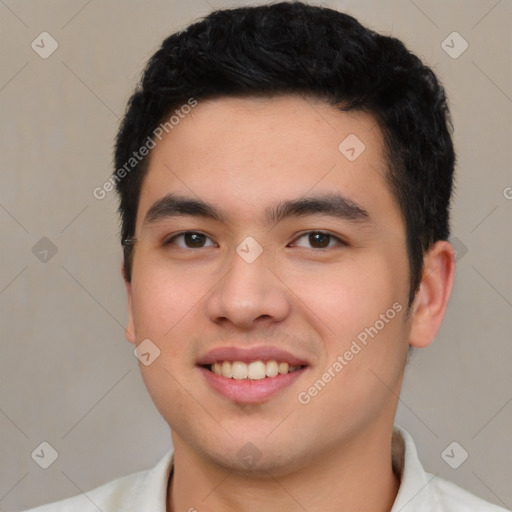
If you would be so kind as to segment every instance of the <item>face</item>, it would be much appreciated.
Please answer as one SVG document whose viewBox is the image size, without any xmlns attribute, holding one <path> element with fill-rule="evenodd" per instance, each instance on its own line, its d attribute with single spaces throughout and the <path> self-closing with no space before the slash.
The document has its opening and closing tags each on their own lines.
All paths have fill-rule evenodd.
<svg viewBox="0 0 512 512">
<path fill-rule="evenodd" d="M 268 99 L 228 98 L 200 102 L 153 150 L 141 191 L 136 226 L 132 281 L 127 285 L 130 311 L 126 337 L 135 344 L 151 339 L 151 351 L 158 349 L 161 355 L 140 369 L 150 395 L 172 430 L 176 450 L 183 448 L 225 468 L 283 471 L 320 460 L 347 447 L 350 439 L 393 422 L 406 356 L 411 325 L 406 313 L 409 288 L 409 274 L 404 223 L 385 178 L 386 163 L 381 132 L 371 115 L 342 112 L 322 103 L 289 96 Z"/>
</svg>

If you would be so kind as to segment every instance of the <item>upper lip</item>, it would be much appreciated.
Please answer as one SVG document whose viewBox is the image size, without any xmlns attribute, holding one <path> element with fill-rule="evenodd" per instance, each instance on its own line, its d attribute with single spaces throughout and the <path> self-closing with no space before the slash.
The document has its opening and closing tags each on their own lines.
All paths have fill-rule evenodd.
<svg viewBox="0 0 512 512">
<path fill-rule="evenodd" d="M 198 359 L 197 365 L 209 365 L 216 362 L 229 361 L 238 361 L 248 363 L 259 360 L 264 361 L 274 360 L 278 362 L 286 362 L 293 366 L 307 366 L 308 364 L 306 360 L 300 357 L 293 355 L 291 352 L 271 346 L 235 347 L 237 346 L 224 346 L 212 349 Z"/>
</svg>

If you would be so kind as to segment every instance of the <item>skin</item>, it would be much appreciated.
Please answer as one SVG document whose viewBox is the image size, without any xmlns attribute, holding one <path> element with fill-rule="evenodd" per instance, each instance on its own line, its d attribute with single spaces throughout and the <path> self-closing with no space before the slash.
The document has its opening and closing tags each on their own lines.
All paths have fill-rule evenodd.
<svg viewBox="0 0 512 512">
<path fill-rule="evenodd" d="M 140 365 L 143 378 L 154 403 L 171 428 L 176 462 L 168 491 L 167 510 L 280 511 L 390 511 L 400 483 L 391 468 L 391 434 L 409 346 L 425 347 L 433 341 L 445 312 L 454 276 L 454 251 L 448 242 L 437 242 L 425 256 L 424 275 L 413 305 L 408 309 L 409 280 L 404 222 L 385 178 L 386 170 L 382 134 L 370 114 L 342 112 L 322 103 L 291 96 L 267 98 L 225 98 L 200 102 L 152 151 L 148 172 L 143 182 L 136 226 L 132 281 L 126 283 L 129 315 L 125 337 L 135 345 L 148 338 L 162 351 L 150 366 Z M 268 343 L 306 359 L 309 365 L 296 381 L 263 403 L 249 405 L 233 402 L 209 387 L 197 365 L 198 358 L 211 348 L 228 345 L 255 346 Z M 337 191 L 369 212 L 369 222 L 356 222 L 320 214 L 300 216 L 269 224 L 264 210 L 276 202 Z M 403 308 L 306 406 L 296 398 L 323 375 L 366 327 L 371 326 L 396 302 Z M 225 217 L 224 221 L 183 216 L 145 223 L 145 215 L 154 203 L 171 192 L 215 204 Z M 264 252 L 252 263 L 245 262 L 234 249 L 249 235 L 258 241 Z M 353 133 L 365 144 L 365 150 L 352 163 L 338 149 L 339 143 Z M 169 235 L 192 229 L 206 234 L 205 247 L 187 249 L 183 236 L 164 246 Z M 332 238 L 327 248 L 317 248 L 303 232 L 323 230 L 344 241 L 345 245 Z M 253 444 L 262 457 L 249 469 L 237 454 L 248 442 Z"/>
</svg>

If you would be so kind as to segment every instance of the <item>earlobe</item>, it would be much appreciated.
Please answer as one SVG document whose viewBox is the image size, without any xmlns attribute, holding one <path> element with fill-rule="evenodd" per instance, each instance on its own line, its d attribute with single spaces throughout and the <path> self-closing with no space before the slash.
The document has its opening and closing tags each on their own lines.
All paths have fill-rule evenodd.
<svg viewBox="0 0 512 512">
<path fill-rule="evenodd" d="M 411 346 L 418 348 L 423 348 L 431 344 L 439 330 L 446 311 L 452 288 L 455 271 L 455 251 L 448 241 L 437 241 L 425 256 L 421 283 L 416 294 L 412 309 L 412 321 L 409 341 Z"/>
<path fill-rule="evenodd" d="M 124 280 L 127 296 L 127 323 L 125 329 L 125 336 L 128 341 L 135 344 L 136 340 L 135 330 L 133 318 L 132 286 L 131 283 L 125 279 Z M 123 276 L 125 275 L 123 271 Z"/>
</svg>

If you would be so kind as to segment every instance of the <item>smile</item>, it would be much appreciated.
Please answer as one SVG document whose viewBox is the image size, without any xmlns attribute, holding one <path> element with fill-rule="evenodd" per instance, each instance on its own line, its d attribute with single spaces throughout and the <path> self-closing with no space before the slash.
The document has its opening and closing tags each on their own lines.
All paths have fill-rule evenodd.
<svg viewBox="0 0 512 512">
<path fill-rule="evenodd" d="M 247 363 L 239 361 L 226 361 L 216 362 L 208 366 L 210 370 L 217 375 L 230 379 L 241 380 L 261 380 L 267 378 L 274 378 L 280 375 L 286 375 L 304 367 L 300 365 L 294 367 L 287 362 L 278 362 L 275 360 L 264 361 L 258 360 Z"/>
<path fill-rule="evenodd" d="M 275 346 L 268 345 L 238 346 L 234 345 L 215 347 L 199 357 L 196 364 L 208 388 L 232 402 L 239 404 L 261 404 L 284 392 L 298 379 L 310 369 L 310 363 L 306 358 Z"/>
</svg>

